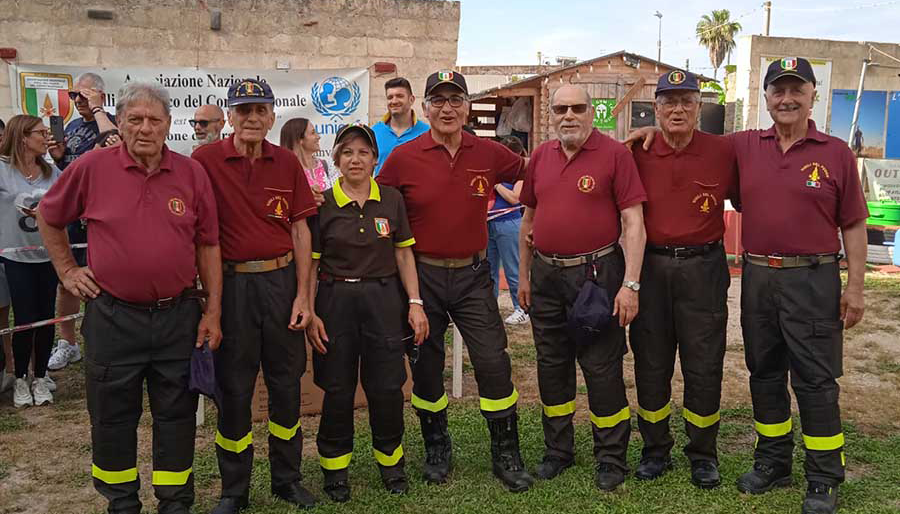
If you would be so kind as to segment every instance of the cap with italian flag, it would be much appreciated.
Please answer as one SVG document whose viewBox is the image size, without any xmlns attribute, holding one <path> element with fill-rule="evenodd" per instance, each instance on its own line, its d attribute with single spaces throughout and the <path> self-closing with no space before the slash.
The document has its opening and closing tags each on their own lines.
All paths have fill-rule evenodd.
<svg viewBox="0 0 900 514">
<path fill-rule="evenodd" d="M 457 72 L 446 70 L 441 70 L 432 74 L 427 78 L 425 88 L 425 98 L 429 95 L 434 88 L 442 84 L 451 84 L 458 88 L 463 94 L 468 95 L 468 91 L 466 81 L 463 75 Z"/>
</svg>

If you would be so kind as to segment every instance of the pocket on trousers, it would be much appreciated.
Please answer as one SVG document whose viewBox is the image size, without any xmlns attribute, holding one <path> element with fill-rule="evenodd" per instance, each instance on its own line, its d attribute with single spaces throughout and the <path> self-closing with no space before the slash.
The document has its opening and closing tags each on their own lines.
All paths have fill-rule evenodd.
<svg viewBox="0 0 900 514">
<path fill-rule="evenodd" d="M 833 378 L 840 378 L 843 374 L 842 362 L 843 358 L 843 322 L 840 320 L 811 320 L 811 350 L 817 359 L 821 359 L 822 364 L 832 371 Z"/>
</svg>

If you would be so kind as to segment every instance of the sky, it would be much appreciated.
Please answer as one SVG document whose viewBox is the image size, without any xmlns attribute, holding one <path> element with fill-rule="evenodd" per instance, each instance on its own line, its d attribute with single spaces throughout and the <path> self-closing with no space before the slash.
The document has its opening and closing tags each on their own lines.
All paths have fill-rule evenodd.
<svg viewBox="0 0 900 514">
<path fill-rule="evenodd" d="M 537 64 L 537 51 L 547 56 L 575 57 L 580 61 L 623 50 L 653 58 L 657 55 L 659 19 L 653 15 L 658 9 L 662 14 L 662 62 L 683 67 L 689 58 L 691 71 L 711 76 L 712 70 L 707 51 L 696 42 L 695 27 L 701 16 L 715 9 L 729 9 L 732 20 L 742 24 L 740 35 L 763 34 L 765 14 L 761 1 L 710 1 L 682 0 L 678 2 L 583 0 L 461 0 L 461 15 L 457 65 L 484 65 Z M 900 0 L 773 0 L 770 36 L 900 43 Z"/>
</svg>

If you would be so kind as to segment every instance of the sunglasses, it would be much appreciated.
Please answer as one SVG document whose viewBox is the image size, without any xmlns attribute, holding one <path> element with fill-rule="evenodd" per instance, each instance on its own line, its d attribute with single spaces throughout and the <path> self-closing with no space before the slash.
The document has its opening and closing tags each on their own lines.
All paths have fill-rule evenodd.
<svg viewBox="0 0 900 514">
<path fill-rule="evenodd" d="M 79 91 L 68 91 L 68 95 L 70 99 L 74 101 L 80 98 L 84 100 L 88 99 Z"/>
<path fill-rule="evenodd" d="M 221 121 L 221 119 L 199 120 L 192 119 L 188 120 L 189 124 L 193 128 L 197 126 L 204 129 L 209 125 L 209 123 Z"/>
<path fill-rule="evenodd" d="M 456 108 L 461 107 L 465 101 L 465 97 L 459 95 L 455 95 L 448 97 L 437 95 L 431 97 L 427 99 L 428 103 L 434 107 L 438 108 L 442 108 L 445 104 L 449 102 L 450 106 Z"/>
<path fill-rule="evenodd" d="M 571 105 L 559 104 L 550 106 L 552 112 L 557 115 L 565 115 L 570 108 L 574 114 L 584 114 L 588 108 L 588 104 L 584 103 L 576 104 Z"/>
</svg>

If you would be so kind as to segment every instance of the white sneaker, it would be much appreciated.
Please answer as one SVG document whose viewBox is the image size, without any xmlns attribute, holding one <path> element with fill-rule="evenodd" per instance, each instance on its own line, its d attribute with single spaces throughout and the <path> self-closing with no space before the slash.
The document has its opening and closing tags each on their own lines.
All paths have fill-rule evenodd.
<svg viewBox="0 0 900 514">
<path fill-rule="evenodd" d="M 32 393 L 27 380 L 20 378 L 16 378 L 15 383 L 15 387 L 13 397 L 13 403 L 15 408 L 20 408 L 33 405 L 33 400 Z"/>
<path fill-rule="evenodd" d="M 34 405 L 39 406 L 49 403 L 53 403 L 53 396 L 49 388 L 48 377 L 36 378 L 32 385 L 33 399 Z"/>
<path fill-rule="evenodd" d="M 45 378 L 49 392 L 57 392 L 57 385 L 54 380 L 50 376 L 48 372 Z M 33 373 L 29 373 L 27 380 L 29 384 L 33 387 L 35 380 Z"/>
<path fill-rule="evenodd" d="M 519 325 L 528 323 L 530 318 L 522 309 L 516 309 L 505 319 L 505 323 L 511 325 Z"/>
<path fill-rule="evenodd" d="M 15 375 L 5 372 L 5 370 L 0 370 L 0 393 L 1 393 L 13 388 L 15 383 Z"/>
<path fill-rule="evenodd" d="M 56 371 L 64 368 L 69 364 L 80 361 L 82 357 L 80 347 L 76 344 L 72 344 L 64 339 L 59 339 L 56 347 L 48 363 L 48 369 Z"/>
</svg>

